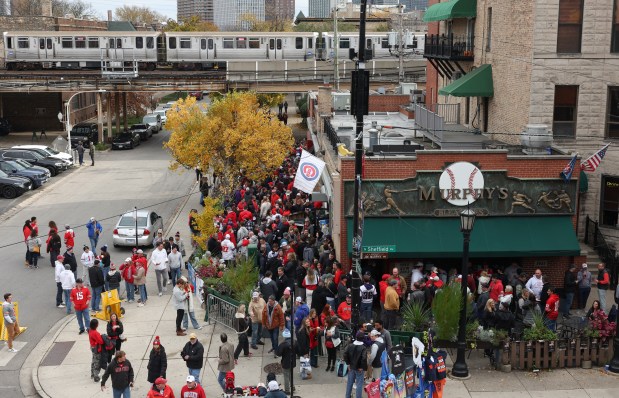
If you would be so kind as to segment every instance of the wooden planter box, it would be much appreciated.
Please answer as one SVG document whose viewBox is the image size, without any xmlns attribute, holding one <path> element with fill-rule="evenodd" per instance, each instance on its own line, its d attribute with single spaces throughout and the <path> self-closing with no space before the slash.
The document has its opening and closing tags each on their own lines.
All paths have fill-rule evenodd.
<svg viewBox="0 0 619 398">
<path fill-rule="evenodd" d="M 553 341 L 513 341 L 509 343 L 509 351 L 504 353 L 503 357 L 504 361 L 511 365 L 513 369 L 529 370 L 535 366 L 539 369 L 547 369 L 573 367 L 581 367 L 583 361 L 591 361 L 594 365 L 603 366 L 609 362 L 613 355 L 613 339 L 611 338 L 607 346 L 602 346 L 600 339 L 579 338 Z M 509 361 L 504 360 L 509 354 Z"/>
</svg>

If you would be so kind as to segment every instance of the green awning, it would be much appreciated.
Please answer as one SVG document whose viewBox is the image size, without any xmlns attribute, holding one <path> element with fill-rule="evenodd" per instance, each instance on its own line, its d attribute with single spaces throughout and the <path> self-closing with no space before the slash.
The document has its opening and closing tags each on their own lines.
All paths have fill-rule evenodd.
<svg viewBox="0 0 619 398">
<path fill-rule="evenodd" d="M 492 68 L 490 64 L 483 64 L 455 81 L 439 90 L 439 95 L 450 95 L 458 97 L 492 97 L 494 92 L 493 89 Z"/>
<path fill-rule="evenodd" d="M 440 21 L 457 18 L 471 18 L 476 17 L 476 11 L 477 0 L 451 0 L 451 1 L 435 4 L 427 8 L 423 18 L 424 22 Z"/>
<path fill-rule="evenodd" d="M 477 219 L 471 235 L 470 257 L 520 257 L 543 256 L 576 256 L 580 254 L 580 248 L 570 216 L 550 216 L 540 217 L 523 216 L 521 217 L 486 217 Z M 363 240 L 362 245 L 369 251 L 388 252 L 389 258 L 456 258 L 462 255 L 463 237 L 460 231 L 460 218 L 365 218 L 364 223 Z M 352 252 L 351 234 L 348 233 L 348 253 Z M 347 219 L 348 232 L 352 230 L 352 219 Z"/>
<path fill-rule="evenodd" d="M 584 193 L 588 192 L 588 178 L 584 170 L 582 170 L 580 171 L 579 182 L 579 191 L 580 193 Z"/>
</svg>

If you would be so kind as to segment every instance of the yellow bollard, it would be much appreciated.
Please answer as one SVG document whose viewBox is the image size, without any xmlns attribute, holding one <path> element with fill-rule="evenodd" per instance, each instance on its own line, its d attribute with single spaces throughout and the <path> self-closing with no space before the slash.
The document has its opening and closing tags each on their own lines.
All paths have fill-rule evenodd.
<svg viewBox="0 0 619 398">
<path fill-rule="evenodd" d="M 1 320 L 0 318 L 0 341 L 7 341 L 8 337 L 8 332 L 5 326 L 4 322 L 4 318 L 3 315 Z M 19 307 L 18 302 L 13 302 L 14 306 L 15 314 L 18 324 L 19 324 Z M 16 337 L 24 332 L 27 328 L 27 327 L 20 326 L 20 328 L 19 333 L 14 337 Z"/>
<path fill-rule="evenodd" d="M 103 292 L 101 294 L 101 301 L 102 311 L 97 312 L 94 316 L 95 317 L 102 320 L 109 321 L 112 313 L 115 313 L 120 320 L 124 314 L 124 308 L 121 307 L 121 301 L 118 296 L 118 289 L 112 289 L 114 290 Z"/>
</svg>

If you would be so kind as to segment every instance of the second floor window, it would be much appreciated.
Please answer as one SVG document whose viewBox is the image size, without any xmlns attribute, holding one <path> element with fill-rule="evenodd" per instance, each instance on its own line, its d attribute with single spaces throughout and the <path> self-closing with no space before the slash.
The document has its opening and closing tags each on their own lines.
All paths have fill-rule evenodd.
<svg viewBox="0 0 619 398">
<path fill-rule="evenodd" d="M 555 88 L 554 107 L 553 118 L 553 134 L 555 138 L 574 138 L 576 133 L 577 115 L 578 93 L 579 86 L 573 85 L 557 85 Z"/>
<path fill-rule="evenodd" d="M 581 53 L 582 21 L 583 23 L 583 0 L 560 0 L 559 7 L 559 16 L 557 36 L 557 53 Z"/>
<path fill-rule="evenodd" d="M 612 36 L 611 43 L 611 53 L 619 53 L 619 0 L 614 0 L 614 5 L 613 18 L 611 36 Z"/>
</svg>

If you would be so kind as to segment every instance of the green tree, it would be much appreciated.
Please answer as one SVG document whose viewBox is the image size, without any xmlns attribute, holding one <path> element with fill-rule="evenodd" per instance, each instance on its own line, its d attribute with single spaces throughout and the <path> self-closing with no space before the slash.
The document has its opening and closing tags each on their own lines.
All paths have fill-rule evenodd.
<svg viewBox="0 0 619 398">
<path fill-rule="evenodd" d="M 180 32 L 185 31 L 196 31 L 200 32 L 215 31 L 219 30 L 217 26 L 210 22 L 202 21 L 199 17 L 194 15 L 190 17 L 181 19 L 180 22 L 173 19 L 168 19 L 167 24 L 165 30 L 168 31 Z"/>
<path fill-rule="evenodd" d="M 135 6 L 125 5 L 114 10 L 115 20 L 122 21 L 129 21 L 137 23 L 141 23 L 152 24 L 159 23 L 168 19 L 167 17 L 154 10 L 145 6 Z"/>
</svg>

